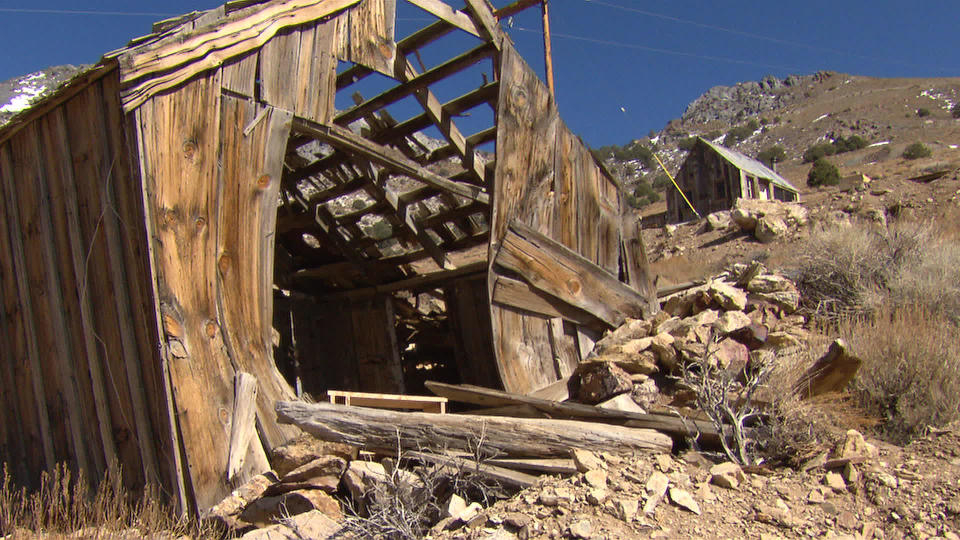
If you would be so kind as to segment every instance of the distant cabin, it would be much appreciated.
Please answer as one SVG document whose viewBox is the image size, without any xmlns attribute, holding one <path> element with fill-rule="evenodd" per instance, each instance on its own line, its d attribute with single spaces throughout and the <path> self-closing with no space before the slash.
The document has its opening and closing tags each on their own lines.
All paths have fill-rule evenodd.
<svg viewBox="0 0 960 540">
<path fill-rule="evenodd" d="M 702 216 L 718 211 L 730 209 L 737 198 L 773 199 L 790 202 L 800 201 L 798 190 L 786 179 L 760 162 L 728 148 L 713 143 L 699 137 L 676 176 L 677 183 L 691 203 Z M 667 222 L 674 223 L 691 220 L 696 216 L 677 191 L 673 189 L 667 191 Z"/>
</svg>

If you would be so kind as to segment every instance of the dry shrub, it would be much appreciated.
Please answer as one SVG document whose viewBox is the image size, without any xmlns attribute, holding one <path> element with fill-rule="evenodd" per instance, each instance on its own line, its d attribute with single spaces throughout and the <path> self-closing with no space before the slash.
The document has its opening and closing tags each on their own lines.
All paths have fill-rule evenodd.
<svg viewBox="0 0 960 540">
<path fill-rule="evenodd" d="M 954 235 L 945 233 L 944 228 L 953 226 L 947 222 L 899 223 L 886 228 L 861 222 L 848 226 L 821 229 L 814 233 L 801 255 L 799 266 L 795 272 L 795 280 L 802 295 L 804 308 L 816 317 L 836 322 L 847 317 L 870 315 L 881 306 L 898 305 L 903 306 L 918 305 L 933 313 L 942 313 L 954 321 L 960 321 L 960 243 Z"/>
<path fill-rule="evenodd" d="M 942 311 L 933 311 L 924 306 L 891 307 L 880 310 L 872 317 L 847 321 L 840 325 L 840 332 L 863 362 L 854 384 L 853 394 L 862 410 L 880 419 L 879 434 L 896 442 L 906 442 L 930 426 L 943 426 L 960 418 L 960 327 Z"/>
<path fill-rule="evenodd" d="M 46 539 L 77 537 L 77 531 L 82 531 L 82 537 L 92 539 L 109 539 L 139 535 L 145 537 L 177 538 L 185 534 L 195 539 L 220 537 L 213 530 L 185 517 L 178 516 L 164 501 L 157 488 L 147 487 L 139 498 L 135 498 L 124 489 L 119 473 L 107 473 L 96 490 L 92 489 L 83 473 L 74 474 L 64 465 L 58 465 L 51 474 L 43 473 L 39 490 L 32 492 L 16 487 L 5 465 L 0 486 L 0 538 L 10 534 L 12 539 L 39 537 Z"/>
</svg>

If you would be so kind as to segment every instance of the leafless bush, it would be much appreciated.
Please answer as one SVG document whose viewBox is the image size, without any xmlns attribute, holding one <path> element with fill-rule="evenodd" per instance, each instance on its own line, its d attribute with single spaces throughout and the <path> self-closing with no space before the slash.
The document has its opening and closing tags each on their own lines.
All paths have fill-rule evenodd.
<svg viewBox="0 0 960 540">
<path fill-rule="evenodd" d="M 388 469 L 386 478 L 376 483 L 363 501 L 346 501 L 347 516 L 344 531 L 362 538 L 382 538 L 394 540 L 410 540 L 424 538 L 431 526 L 442 518 L 443 504 L 454 493 L 467 500 L 482 501 L 486 507 L 496 500 L 509 496 L 511 491 L 477 473 L 478 468 L 491 457 L 483 445 L 483 435 L 471 443 L 472 453 L 471 459 L 452 460 L 447 463 L 414 466 L 415 462 L 421 461 L 421 452 L 404 452 L 398 434 L 396 452 L 398 456 Z"/>
<path fill-rule="evenodd" d="M 711 344 L 702 360 L 684 365 L 681 379 L 683 384 L 691 388 L 696 394 L 696 404 L 710 419 L 719 433 L 721 445 L 728 459 L 742 465 L 754 465 L 758 463 L 759 454 L 756 450 L 756 442 L 748 432 L 748 425 L 756 422 L 760 419 L 761 411 L 756 401 L 757 392 L 768 378 L 772 367 L 770 364 L 752 365 L 741 370 L 717 368 L 710 360 L 712 349 L 715 344 L 711 338 Z"/>
</svg>

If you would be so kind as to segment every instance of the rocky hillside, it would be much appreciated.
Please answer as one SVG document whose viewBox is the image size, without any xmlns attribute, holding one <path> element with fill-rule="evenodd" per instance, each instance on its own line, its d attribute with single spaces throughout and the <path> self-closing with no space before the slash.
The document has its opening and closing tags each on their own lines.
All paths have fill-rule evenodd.
<svg viewBox="0 0 960 540">
<path fill-rule="evenodd" d="M 655 163 L 643 158 L 641 146 L 655 150 L 673 174 L 680 167 L 692 137 L 701 136 L 755 158 L 763 150 L 779 144 L 787 157 L 777 164 L 777 170 L 797 186 L 804 189 L 811 164 L 803 160 L 803 153 L 813 145 L 856 136 L 867 142 L 865 148 L 829 157 L 842 173 L 863 172 L 874 178 L 898 175 L 906 178 L 932 168 L 957 168 L 960 164 L 960 121 L 950 113 L 960 100 L 960 78 L 879 79 L 832 72 L 819 72 L 813 75 L 790 76 L 782 80 L 769 76 L 760 81 L 712 88 L 690 104 L 682 116 L 669 122 L 659 133 L 628 142 L 615 153 L 608 146 L 600 150 L 608 165 L 631 189 L 647 182 L 662 192 L 666 185 Z M 917 160 L 903 168 L 902 155 L 906 146 L 920 141 L 932 151 L 931 159 Z"/>
<path fill-rule="evenodd" d="M 0 126 L 4 125 L 17 114 L 27 109 L 39 99 L 51 93 L 64 83 L 89 66 L 60 65 L 51 67 L 22 76 L 0 82 Z"/>
</svg>

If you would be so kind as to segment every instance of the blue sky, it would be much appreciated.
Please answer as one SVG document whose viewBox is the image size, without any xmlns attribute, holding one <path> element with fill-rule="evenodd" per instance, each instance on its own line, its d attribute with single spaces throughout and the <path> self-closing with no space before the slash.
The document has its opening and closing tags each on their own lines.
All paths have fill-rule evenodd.
<svg viewBox="0 0 960 540">
<path fill-rule="evenodd" d="M 823 69 L 880 77 L 939 77 L 960 75 L 960 34 L 957 30 L 956 3 L 939 0 L 917 2 L 873 0 L 804 0 L 800 2 L 684 0 L 550 0 L 558 104 L 565 122 L 591 145 L 619 144 L 665 126 L 666 122 L 681 115 L 687 104 L 712 86 L 759 79 L 766 75 L 808 74 Z M 104 52 L 123 46 L 130 38 L 149 33 L 151 23 L 168 15 L 215 7 L 223 0 L 143 0 L 137 3 L 111 0 L 0 0 L 0 81 L 55 64 L 96 62 Z M 540 11 L 534 7 L 504 24 L 530 64 L 542 75 L 543 65 Z M 430 16 L 400 1 L 398 38 L 427 23 Z M 508 4 L 511 0 L 494 0 L 496 6 Z"/>
</svg>

